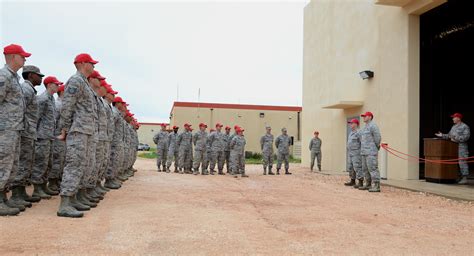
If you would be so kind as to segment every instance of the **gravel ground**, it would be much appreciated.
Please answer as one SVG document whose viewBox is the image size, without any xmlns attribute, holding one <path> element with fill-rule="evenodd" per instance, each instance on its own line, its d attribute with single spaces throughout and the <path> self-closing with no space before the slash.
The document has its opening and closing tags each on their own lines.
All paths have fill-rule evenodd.
<svg viewBox="0 0 474 256">
<path fill-rule="evenodd" d="M 234 178 L 227 176 L 202 176 L 156 173 L 154 160 L 139 159 L 135 166 L 140 171 L 119 190 L 110 192 L 98 207 L 86 213 L 83 219 L 71 219 L 55 217 L 59 198 L 43 201 L 17 216 L 0 218 L 0 255 L 26 254 L 51 255 L 176 255 L 268 254 L 277 255 L 297 254 L 338 255 L 342 254 L 361 255 L 472 255 L 474 251 L 474 205 L 470 203 L 382 186 L 383 193 L 370 193 L 341 186 L 346 177 L 311 174 L 308 169 L 292 165 L 293 176 L 262 176 L 260 166 L 247 166 L 249 178 Z"/>
</svg>

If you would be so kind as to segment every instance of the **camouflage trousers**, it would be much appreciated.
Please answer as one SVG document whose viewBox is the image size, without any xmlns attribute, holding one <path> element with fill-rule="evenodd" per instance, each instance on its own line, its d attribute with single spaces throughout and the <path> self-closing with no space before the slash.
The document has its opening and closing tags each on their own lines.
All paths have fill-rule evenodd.
<svg viewBox="0 0 474 256">
<path fill-rule="evenodd" d="M 459 158 L 465 158 L 469 157 L 469 154 L 468 147 L 467 143 L 460 143 L 458 147 L 458 154 Z M 466 176 L 469 175 L 469 167 L 466 161 L 467 160 L 459 160 L 459 164 L 460 170 L 462 176 Z"/>
<path fill-rule="evenodd" d="M 21 137 L 20 142 L 20 148 L 19 165 L 18 170 L 15 176 L 12 180 L 10 187 L 19 186 L 26 186 L 30 176 L 31 176 L 33 166 L 35 146 L 35 140 L 31 138 Z"/>
<path fill-rule="evenodd" d="M 224 156 L 225 164 L 227 172 L 228 173 L 232 172 L 231 171 L 230 164 L 230 151 L 224 151 Z"/>
<path fill-rule="evenodd" d="M 106 157 L 107 149 L 107 142 L 105 141 L 99 140 L 96 147 L 96 166 L 97 174 L 93 179 L 94 185 L 98 183 L 96 182 L 102 181 L 106 168 L 107 162 L 107 155 Z"/>
<path fill-rule="evenodd" d="M 105 153 L 104 157 L 105 157 L 103 168 L 100 172 L 99 170 L 99 180 L 101 181 L 105 179 L 106 173 L 108 171 L 108 167 L 110 163 L 111 146 L 111 142 L 110 141 L 106 141 L 105 144 Z"/>
<path fill-rule="evenodd" d="M 0 131 L 0 192 L 5 191 L 8 183 L 12 181 L 15 176 L 18 169 L 20 156 L 20 131 Z"/>
<path fill-rule="evenodd" d="M 203 166 L 205 170 L 208 170 L 210 165 L 211 153 L 211 151 L 209 150 L 206 151 L 206 156 Z"/>
<path fill-rule="evenodd" d="M 89 147 L 87 148 L 88 152 L 88 156 L 89 156 L 87 161 L 88 163 L 86 168 L 84 171 L 83 177 L 81 181 L 81 188 L 86 188 L 90 189 L 95 187 L 98 173 L 97 166 L 97 150 L 98 140 L 94 137 L 89 144 Z"/>
<path fill-rule="evenodd" d="M 273 166 L 273 152 L 263 152 L 262 155 L 263 167 L 266 169 L 268 166 L 271 170 Z"/>
<path fill-rule="evenodd" d="M 231 173 L 235 175 L 238 174 L 245 174 L 245 154 L 242 152 L 236 152 L 232 151 L 230 153 L 230 157 L 231 161 L 230 163 L 232 172 Z"/>
<path fill-rule="evenodd" d="M 60 185 L 61 189 L 60 196 L 71 196 L 75 195 L 80 188 L 83 178 L 85 170 L 90 166 L 89 162 L 91 157 L 91 150 L 89 150 L 91 143 L 93 143 L 93 136 L 77 132 L 72 132 L 67 135 L 66 140 L 66 153 L 65 166 L 63 172 L 62 180 Z"/>
<path fill-rule="evenodd" d="M 169 148 L 168 152 L 166 165 L 167 169 L 169 169 L 174 161 L 174 166 L 176 171 L 178 169 L 178 165 L 179 153 L 175 148 Z"/>
<path fill-rule="evenodd" d="M 364 174 L 362 170 L 362 158 L 360 155 L 356 155 L 350 156 L 349 154 L 347 161 L 347 170 L 349 173 L 349 177 L 352 179 L 362 179 L 364 178 Z"/>
<path fill-rule="evenodd" d="M 289 153 L 278 153 L 277 156 L 277 170 L 280 170 L 283 162 L 284 162 L 285 168 L 285 170 L 288 170 L 289 168 Z"/>
<path fill-rule="evenodd" d="M 193 158 L 192 149 L 188 147 L 180 147 L 179 150 L 179 168 L 181 169 L 190 170 L 192 167 L 193 162 Z"/>
<path fill-rule="evenodd" d="M 378 168 L 378 156 L 376 155 L 362 155 L 362 169 L 366 179 L 371 179 L 373 183 L 373 181 L 380 181 L 380 174 Z"/>
<path fill-rule="evenodd" d="M 122 167 L 122 165 L 124 154 L 124 148 L 122 144 L 122 143 L 117 142 L 113 142 L 111 143 L 110 152 L 110 159 L 105 177 L 107 179 L 115 179 L 119 172 Z"/>
<path fill-rule="evenodd" d="M 132 158 L 132 162 L 131 167 L 133 168 L 134 165 L 137 159 L 137 151 L 139 150 L 135 149 L 139 146 L 135 146 L 133 150 Z"/>
<path fill-rule="evenodd" d="M 127 155 L 127 159 L 124 170 L 126 170 L 130 169 L 133 164 L 133 152 L 134 152 L 132 148 L 130 146 L 128 149 Z"/>
<path fill-rule="evenodd" d="M 129 160 L 129 155 L 130 150 L 129 146 L 125 144 L 124 146 L 124 150 L 122 162 L 121 166 L 118 172 L 118 174 L 123 174 L 126 169 L 127 169 Z"/>
<path fill-rule="evenodd" d="M 46 182 L 51 165 L 52 161 L 52 140 L 48 139 L 38 139 L 35 143 L 35 157 L 34 159 L 32 173 L 29 181 L 33 184 L 42 184 Z"/>
<path fill-rule="evenodd" d="M 217 151 L 213 150 L 215 151 L 211 151 L 210 160 L 210 170 L 213 172 L 217 163 L 218 171 L 220 172 L 223 170 L 225 161 L 225 152 L 223 151 Z"/>
<path fill-rule="evenodd" d="M 157 147 L 156 151 L 157 157 L 157 167 L 160 171 L 162 166 L 164 170 L 165 168 L 166 170 L 166 164 L 168 152 L 168 148 L 166 147 Z"/>
<path fill-rule="evenodd" d="M 52 167 L 50 172 L 48 176 L 49 179 L 60 179 L 62 176 L 63 171 L 65 162 L 66 150 L 66 142 L 61 140 L 54 140 L 53 143 L 53 147 L 52 152 L 53 156 L 52 163 Z"/>
<path fill-rule="evenodd" d="M 194 152 L 193 165 L 193 169 L 196 170 L 198 170 L 200 166 L 201 167 L 201 171 L 206 171 L 207 169 L 207 151 L 205 150 L 195 150 Z"/>
<path fill-rule="evenodd" d="M 128 169 L 132 168 L 134 161 L 135 151 L 133 147 L 130 147 L 129 152 L 128 164 L 126 169 Z M 166 163 L 165 161 L 165 165 L 166 167 Z"/>
<path fill-rule="evenodd" d="M 315 162 L 315 158 L 317 161 L 317 165 L 319 170 L 321 170 L 321 165 L 322 153 L 320 152 L 315 152 L 311 151 L 311 166 L 310 164 L 311 171 L 314 167 Z"/>
</svg>

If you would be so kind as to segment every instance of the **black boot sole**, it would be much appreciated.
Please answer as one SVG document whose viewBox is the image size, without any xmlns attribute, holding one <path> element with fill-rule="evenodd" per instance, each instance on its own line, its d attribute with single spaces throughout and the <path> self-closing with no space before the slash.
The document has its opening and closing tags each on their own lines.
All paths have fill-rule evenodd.
<svg viewBox="0 0 474 256">
<path fill-rule="evenodd" d="M 82 215 L 84 214 L 80 215 L 75 216 L 77 215 L 72 215 L 57 213 L 57 216 L 60 217 L 76 218 L 80 218 L 84 216 Z"/>
</svg>

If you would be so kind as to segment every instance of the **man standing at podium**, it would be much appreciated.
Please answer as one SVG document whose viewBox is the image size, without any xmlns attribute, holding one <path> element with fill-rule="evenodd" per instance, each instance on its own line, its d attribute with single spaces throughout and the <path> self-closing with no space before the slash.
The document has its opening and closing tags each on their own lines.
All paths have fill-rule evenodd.
<svg viewBox="0 0 474 256">
<path fill-rule="evenodd" d="M 436 133 L 435 135 L 444 139 L 449 139 L 454 142 L 458 144 L 458 158 L 468 158 L 468 146 L 467 142 L 470 136 L 470 131 L 469 126 L 462 122 L 462 114 L 458 113 L 454 113 L 456 114 L 451 115 L 454 124 L 448 134 L 444 134 L 440 132 Z M 462 159 L 464 160 L 459 160 L 459 164 L 461 175 L 462 176 L 458 184 L 467 184 L 467 177 L 469 174 L 469 168 L 466 159 Z"/>
</svg>

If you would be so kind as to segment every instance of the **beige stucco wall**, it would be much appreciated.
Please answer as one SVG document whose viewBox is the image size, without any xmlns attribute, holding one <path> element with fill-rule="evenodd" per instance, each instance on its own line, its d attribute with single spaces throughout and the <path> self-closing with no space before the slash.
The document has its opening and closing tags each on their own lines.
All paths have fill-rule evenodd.
<svg viewBox="0 0 474 256">
<path fill-rule="evenodd" d="M 208 129 L 213 128 L 218 121 L 225 126 L 232 127 L 232 134 L 234 125 L 239 125 L 245 129 L 244 133 L 247 140 L 246 151 L 261 152 L 259 142 L 260 138 L 265 132 L 265 127 L 268 123 L 272 128 L 272 132 L 276 138 L 281 132 L 281 127 L 287 127 L 289 136 L 294 136 L 296 143 L 297 139 L 297 112 L 264 110 L 246 110 L 230 109 L 214 108 L 212 111 L 208 108 L 174 107 L 173 110 L 170 125 L 172 126 L 176 125 L 180 127 L 181 132 L 184 124 L 185 123 L 191 123 L 195 133 L 198 128 L 198 124 L 202 122 L 208 124 Z M 265 113 L 264 118 L 260 118 L 259 113 Z"/>
<path fill-rule="evenodd" d="M 323 1 L 318 0 L 310 2 L 304 9 L 303 109 L 302 136 L 304 146 L 310 139 L 313 130 L 318 129 L 323 142 L 323 169 L 343 171 L 346 167 L 346 118 L 359 115 L 363 112 L 370 111 L 374 113 L 376 122 L 380 128 L 383 141 L 388 142 L 390 146 L 413 155 L 418 155 L 419 147 L 419 20 L 418 16 L 409 15 L 403 8 L 377 5 L 371 0 L 343 0 Z M 388 156 L 388 179 L 418 179 L 418 165 Z M 340 101 L 364 101 L 364 106 L 348 109 L 323 109 L 324 106 L 335 104 Z M 357 73 L 364 70 L 373 70 L 375 75 L 373 79 L 363 81 Z M 309 166 L 309 150 L 303 150 L 302 159 L 304 165 Z"/>
<path fill-rule="evenodd" d="M 161 126 L 159 125 L 142 124 L 138 130 L 138 135 L 140 144 L 141 143 L 145 143 L 149 145 L 150 147 L 154 147 L 156 146 L 153 141 L 153 137 L 157 132 L 161 130 Z"/>
</svg>

